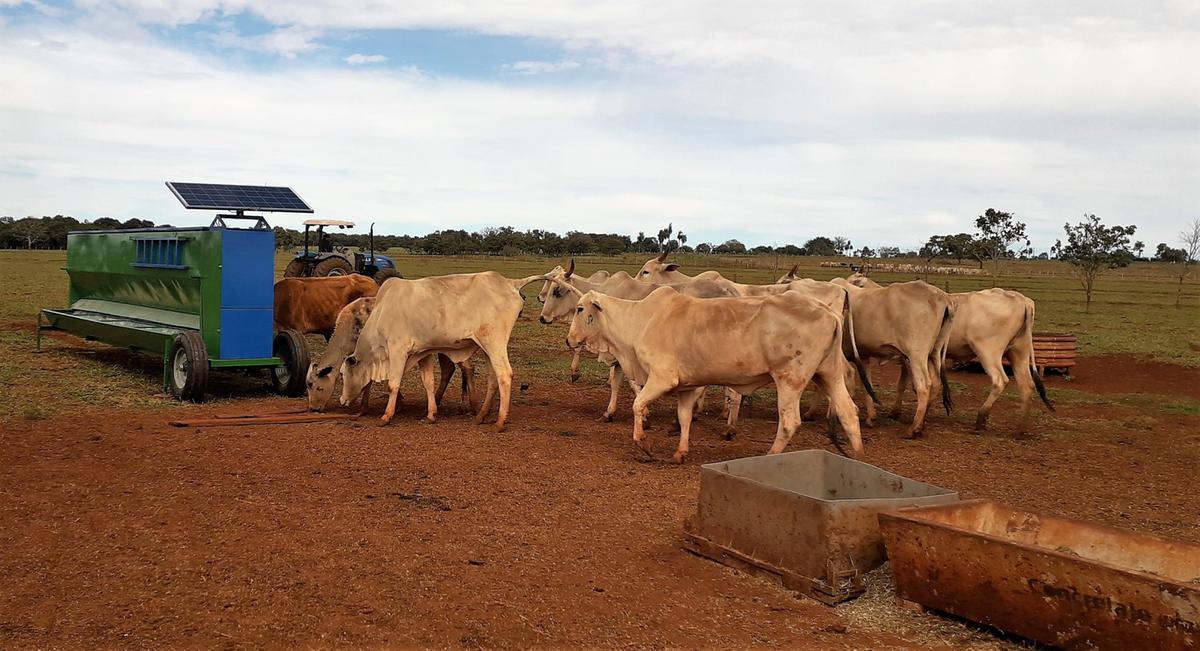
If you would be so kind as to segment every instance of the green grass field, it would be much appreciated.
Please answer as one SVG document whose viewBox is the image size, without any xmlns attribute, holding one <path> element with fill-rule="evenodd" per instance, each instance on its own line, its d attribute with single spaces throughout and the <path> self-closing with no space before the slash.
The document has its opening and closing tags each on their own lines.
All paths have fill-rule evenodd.
<svg viewBox="0 0 1200 651">
<path fill-rule="evenodd" d="M 33 324 L 39 308 L 66 306 L 65 251 L 0 251 L 0 346 L 0 421 L 46 418 L 65 409 L 89 405 L 141 408 L 169 408 L 176 403 L 161 394 L 158 360 L 72 339 L 48 341 L 46 353 L 34 354 Z M 1090 312 L 1084 312 L 1083 295 L 1068 268 L 1056 262 L 1011 262 L 998 285 L 1022 292 L 1037 302 L 1037 330 L 1071 332 L 1078 336 L 1081 356 L 1122 354 L 1200 368 L 1200 272 L 1185 285 L 1183 306 L 1174 308 L 1176 286 L 1167 265 L 1140 264 L 1108 274 L 1101 279 Z M 803 276 L 825 280 L 849 270 L 821 267 L 818 258 L 728 257 L 681 256 L 682 271 L 693 274 L 711 268 L 740 283 L 769 283 L 798 261 Z M 541 273 L 564 261 L 539 258 L 397 256 L 397 263 L 407 278 L 494 269 L 512 278 Z M 547 327 L 526 319 L 517 323 L 511 354 L 518 373 L 564 377 L 569 359 L 562 347 L 563 328 Z M 585 275 L 601 269 L 636 273 L 647 256 L 629 255 L 618 257 L 582 257 L 577 260 L 578 271 Z M 930 281 L 953 293 L 991 287 L 990 277 L 934 276 Z M 538 284 L 526 287 L 527 305 L 525 316 L 536 316 Z M 874 274 L 882 282 L 913 279 L 914 275 Z M 275 261 L 280 275 L 291 254 L 281 252 Z M 584 364 L 585 376 L 600 377 L 600 366 Z M 233 392 L 237 385 L 230 380 L 224 395 Z M 222 397 L 220 384 L 213 395 Z"/>
</svg>

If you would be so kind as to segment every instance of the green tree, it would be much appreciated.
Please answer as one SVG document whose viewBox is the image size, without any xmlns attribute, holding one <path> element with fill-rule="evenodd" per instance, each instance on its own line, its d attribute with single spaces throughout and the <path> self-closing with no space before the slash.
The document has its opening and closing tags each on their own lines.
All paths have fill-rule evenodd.
<svg viewBox="0 0 1200 651">
<path fill-rule="evenodd" d="M 1124 226 L 1118 225 L 1106 226 L 1094 215 L 1085 215 L 1083 221 L 1075 225 L 1063 224 L 1067 241 L 1058 240 L 1051 250 L 1057 259 L 1067 262 L 1074 268 L 1085 293 L 1085 311 L 1090 310 L 1096 279 L 1106 270 L 1128 266 L 1137 257 L 1142 243 L 1131 244 L 1130 239 L 1137 229 L 1135 225 Z"/>
<path fill-rule="evenodd" d="M 985 259 L 992 261 L 992 282 L 994 287 L 997 277 L 1000 273 L 1003 261 L 1011 257 L 1026 256 L 1032 252 L 1031 244 L 1026 234 L 1026 223 L 1017 220 L 1011 213 L 988 209 L 974 221 L 978 233 L 974 237 L 974 253 L 981 262 Z"/>
<path fill-rule="evenodd" d="M 818 236 L 809 240 L 805 243 L 803 248 L 807 251 L 807 255 L 820 256 L 835 256 L 839 255 L 839 249 L 836 248 L 834 240 L 828 237 L 822 236 Z"/>
</svg>

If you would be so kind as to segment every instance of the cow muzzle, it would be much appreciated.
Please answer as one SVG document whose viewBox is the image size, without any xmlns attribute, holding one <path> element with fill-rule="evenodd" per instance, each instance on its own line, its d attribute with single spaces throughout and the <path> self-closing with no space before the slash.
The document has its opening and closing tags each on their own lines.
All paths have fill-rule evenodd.
<svg viewBox="0 0 1200 651">
<path fill-rule="evenodd" d="M 545 324 L 551 324 L 554 320 L 546 318 L 544 315 L 540 315 L 538 319 L 540 323 Z"/>
</svg>

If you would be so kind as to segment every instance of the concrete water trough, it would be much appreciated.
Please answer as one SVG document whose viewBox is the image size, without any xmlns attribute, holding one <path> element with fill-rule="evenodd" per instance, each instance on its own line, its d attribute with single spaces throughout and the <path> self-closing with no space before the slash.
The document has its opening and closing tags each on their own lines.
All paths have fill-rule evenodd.
<svg viewBox="0 0 1200 651">
<path fill-rule="evenodd" d="M 1039 642 L 1066 649 L 1153 649 L 1159 651 L 1200 649 L 1200 547 L 1100 525 L 1039 514 L 983 500 L 883 514 L 879 517 L 895 576 L 898 598 L 983 623 Z"/>
<path fill-rule="evenodd" d="M 786 587 L 831 605 L 858 596 L 864 591 L 863 575 L 884 562 L 885 552 L 877 518 L 878 512 L 920 505 L 943 504 L 959 500 L 957 493 L 890 473 L 874 466 L 818 449 L 705 464 L 701 469 L 701 484 L 697 514 L 685 524 L 685 549 L 739 569 L 776 578 Z"/>
</svg>

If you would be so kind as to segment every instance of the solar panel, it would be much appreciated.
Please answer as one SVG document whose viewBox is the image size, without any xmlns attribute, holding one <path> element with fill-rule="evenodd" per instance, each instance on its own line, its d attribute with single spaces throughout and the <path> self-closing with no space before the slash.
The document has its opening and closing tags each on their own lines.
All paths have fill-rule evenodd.
<svg viewBox="0 0 1200 651">
<path fill-rule="evenodd" d="M 253 210 L 271 212 L 297 212 L 310 213 L 315 212 L 294 191 L 287 187 L 169 182 L 165 183 L 187 209 L 226 210 Z"/>
</svg>

